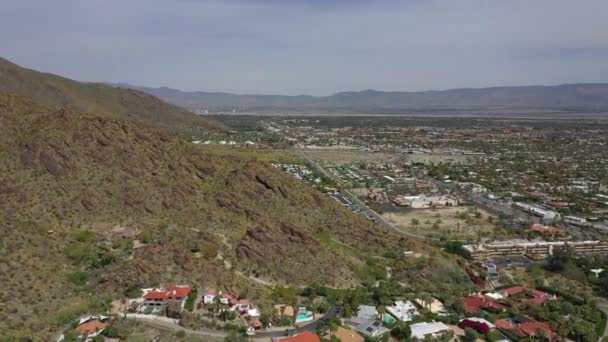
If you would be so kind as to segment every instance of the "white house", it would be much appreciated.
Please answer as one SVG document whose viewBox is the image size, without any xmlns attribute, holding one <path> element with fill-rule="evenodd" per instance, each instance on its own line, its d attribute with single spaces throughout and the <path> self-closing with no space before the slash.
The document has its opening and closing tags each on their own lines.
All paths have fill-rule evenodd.
<svg viewBox="0 0 608 342">
<path fill-rule="evenodd" d="M 449 327 L 443 323 L 439 322 L 421 322 L 423 323 L 418 323 L 410 325 L 411 333 L 411 338 L 420 340 L 424 340 L 426 336 L 437 338 L 450 331 Z"/>
<path fill-rule="evenodd" d="M 418 310 L 411 302 L 407 301 L 396 301 L 394 305 L 386 307 L 387 312 L 396 319 L 405 322 L 411 321 L 416 318 L 419 314 Z"/>
<path fill-rule="evenodd" d="M 236 305 L 234 305 L 232 309 L 242 315 L 242 316 L 257 317 L 261 316 L 261 313 L 258 307 L 246 299 L 240 299 Z"/>
<path fill-rule="evenodd" d="M 202 300 L 203 298 L 203 304 L 211 304 L 213 303 L 215 298 L 218 294 L 218 292 L 216 289 L 212 288 L 206 288 L 203 293 Z"/>
</svg>

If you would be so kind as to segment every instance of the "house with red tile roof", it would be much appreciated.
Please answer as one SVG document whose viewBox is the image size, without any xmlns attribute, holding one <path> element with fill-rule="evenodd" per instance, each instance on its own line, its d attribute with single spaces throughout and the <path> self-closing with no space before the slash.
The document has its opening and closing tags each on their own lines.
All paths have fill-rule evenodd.
<svg viewBox="0 0 608 342">
<path fill-rule="evenodd" d="M 183 306 L 186 299 L 192 290 L 192 287 L 188 286 L 180 285 L 174 285 L 172 286 L 168 286 L 164 288 L 154 289 L 144 289 L 144 293 L 143 300 L 144 298 L 143 306 L 154 309 L 162 309 L 170 303 L 179 303 Z"/>
<path fill-rule="evenodd" d="M 460 298 L 461 302 L 463 303 L 465 312 L 468 314 L 473 314 L 481 310 L 493 312 L 499 312 L 505 310 L 506 308 L 505 306 L 485 296 L 474 295 L 472 296 L 464 297 Z"/>
<path fill-rule="evenodd" d="M 519 317 L 512 318 L 500 319 L 495 322 L 496 327 L 501 330 L 516 337 L 521 338 L 535 337 L 537 338 L 543 336 L 548 339 L 551 340 L 559 336 L 551 329 L 551 326 L 546 322 L 537 321 L 527 316 L 517 316 Z"/>
<path fill-rule="evenodd" d="M 308 331 L 305 331 L 295 336 L 288 337 L 276 339 L 274 339 L 274 341 L 287 342 L 319 342 L 321 341 L 319 337 L 319 336 L 312 332 Z"/>
<path fill-rule="evenodd" d="M 555 295 L 551 294 L 538 290 L 524 286 L 515 286 L 510 288 L 504 289 L 500 291 L 505 297 L 510 298 L 522 296 L 520 303 L 532 304 L 537 305 L 543 305 L 546 301 L 553 300 L 557 298 Z"/>
<path fill-rule="evenodd" d="M 96 320 L 91 320 L 79 325 L 73 330 L 80 335 L 88 338 L 90 337 L 94 337 L 102 333 L 108 324 L 95 319 Z"/>
</svg>

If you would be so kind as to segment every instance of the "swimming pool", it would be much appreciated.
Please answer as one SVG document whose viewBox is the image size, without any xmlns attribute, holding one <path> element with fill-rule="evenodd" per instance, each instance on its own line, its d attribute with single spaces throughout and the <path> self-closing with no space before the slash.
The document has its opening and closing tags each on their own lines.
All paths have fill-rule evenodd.
<svg viewBox="0 0 608 342">
<path fill-rule="evenodd" d="M 309 321 L 313 319 L 313 315 L 312 312 L 299 312 L 296 317 L 296 323 L 301 322 Z"/>
</svg>

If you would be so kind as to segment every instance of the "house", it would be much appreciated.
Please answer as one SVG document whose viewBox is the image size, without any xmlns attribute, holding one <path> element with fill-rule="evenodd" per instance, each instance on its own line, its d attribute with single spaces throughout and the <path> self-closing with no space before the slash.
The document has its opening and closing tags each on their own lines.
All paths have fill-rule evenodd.
<svg viewBox="0 0 608 342">
<path fill-rule="evenodd" d="M 414 320 L 419 314 L 418 310 L 411 302 L 407 301 L 396 301 L 394 305 L 386 307 L 386 311 L 392 316 L 396 319 L 400 321 L 407 322 Z"/>
<path fill-rule="evenodd" d="M 273 341 L 288 342 L 319 342 L 321 341 L 319 337 L 319 336 L 312 332 L 308 331 L 305 331 L 295 336 L 281 338 L 273 339 Z"/>
<path fill-rule="evenodd" d="M 218 294 L 218 291 L 214 288 L 206 288 L 202 294 L 203 304 L 211 304 L 214 302 L 215 298 Z"/>
<path fill-rule="evenodd" d="M 378 338 L 383 336 L 390 331 L 389 329 L 383 326 L 381 322 L 377 320 L 371 321 L 365 321 L 358 325 L 353 327 L 356 331 L 370 338 Z"/>
<path fill-rule="evenodd" d="M 530 288 L 523 286 L 516 286 L 501 290 L 500 292 L 504 297 L 509 298 L 521 296 L 520 302 L 523 303 L 538 305 L 543 305 L 546 301 L 553 300 L 557 298 L 556 296 L 542 291 Z"/>
<path fill-rule="evenodd" d="M 220 303 L 227 305 L 231 307 L 235 305 L 238 301 L 237 298 L 227 293 L 221 293 Z"/>
<path fill-rule="evenodd" d="M 499 312 L 504 310 L 505 306 L 488 297 L 484 296 L 473 295 L 473 296 L 464 297 L 460 298 L 461 302 L 463 303 L 465 312 L 468 314 L 473 314 L 481 310 L 493 312 Z"/>
<path fill-rule="evenodd" d="M 378 319 L 378 312 L 375 306 L 363 305 L 359 305 L 357 315 L 353 316 L 346 320 L 346 324 L 350 325 L 352 327 L 358 332 L 368 337 L 373 338 L 380 337 L 387 333 L 390 329 L 385 328 L 382 324 Z"/>
<path fill-rule="evenodd" d="M 520 316 L 513 318 L 501 319 L 494 321 L 497 328 L 502 330 L 519 338 L 539 337 L 542 336 L 551 340 L 558 336 L 551 328 L 547 322 L 539 322 L 527 316 Z"/>
<path fill-rule="evenodd" d="M 463 329 L 468 328 L 472 328 L 481 333 L 486 334 L 489 332 L 494 331 L 496 327 L 494 324 L 482 318 L 473 317 L 469 317 L 459 320 L 458 326 Z"/>
<path fill-rule="evenodd" d="M 378 312 L 375 306 L 365 305 L 359 305 L 358 307 L 357 316 L 355 317 L 362 319 L 377 319 L 378 317 Z"/>
<path fill-rule="evenodd" d="M 101 334 L 105 329 L 108 325 L 107 321 L 110 319 L 106 316 L 88 316 L 80 319 L 78 324 L 74 330 L 74 331 L 87 340 L 91 339 Z"/>
<path fill-rule="evenodd" d="M 104 323 L 98 320 L 92 320 L 85 323 L 81 324 L 74 329 L 75 332 L 82 336 L 85 336 L 87 339 L 95 337 L 101 334 L 107 326 L 107 323 Z"/>
<path fill-rule="evenodd" d="M 185 301 L 192 290 L 192 287 L 183 285 L 176 285 L 172 286 L 168 286 L 164 288 L 156 289 L 144 289 L 144 299 L 143 306 L 149 308 L 156 309 L 160 309 L 165 307 L 170 303 L 178 303 L 182 305 L 182 308 L 185 303 Z"/>
<path fill-rule="evenodd" d="M 341 326 L 339 326 L 337 330 L 333 333 L 333 336 L 337 337 L 341 342 L 364 342 L 365 338 L 361 335 L 355 331 L 346 328 Z"/>
<path fill-rule="evenodd" d="M 451 330 L 448 326 L 443 323 L 439 322 L 422 322 L 420 323 L 412 324 L 410 327 L 411 331 L 411 335 L 410 335 L 412 339 L 424 340 L 428 336 L 434 338 L 440 337 Z"/>
<path fill-rule="evenodd" d="M 247 299 L 239 299 L 237 303 L 234 305 L 232 309 L 240 314 L 240 315 L 244 316 L 253 317 L 257 317 L 261 316 L 261 314 L 259 308 L 250 301 Z"/>
</svg>

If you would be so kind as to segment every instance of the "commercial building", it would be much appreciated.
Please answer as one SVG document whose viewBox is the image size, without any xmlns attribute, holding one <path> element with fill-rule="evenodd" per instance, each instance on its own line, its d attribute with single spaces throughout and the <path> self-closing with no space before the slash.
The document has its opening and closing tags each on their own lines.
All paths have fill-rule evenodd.
<svg viewBox="0 0 608 342">
<path fill-rule="evenodd" d="M 455 199 L 448 196 L 433 196 L 420 195 L 416 196 L 397 196 L 392 202 L 399 206 L 410 207 L 414 209 L 436 208 L 443 207 L 449 207 L 458 205 L 458 200 Z"/>
<path fill-rule="evenodd" d="M 467 245 L 463 246 L 462 250 L 465 256 L 471 259 L 480 261 L 493 258 L 493 257 L 524 256 L 534 259 L 542 259 L 561 250 L 570 250 L 576 254 L 586 255 L 604 253 L 608 253 L 608 241 L 558 241 L 554 242 L 540 241 L 513 240 L 507 241 L 475 245 Z"/>
</svg>

